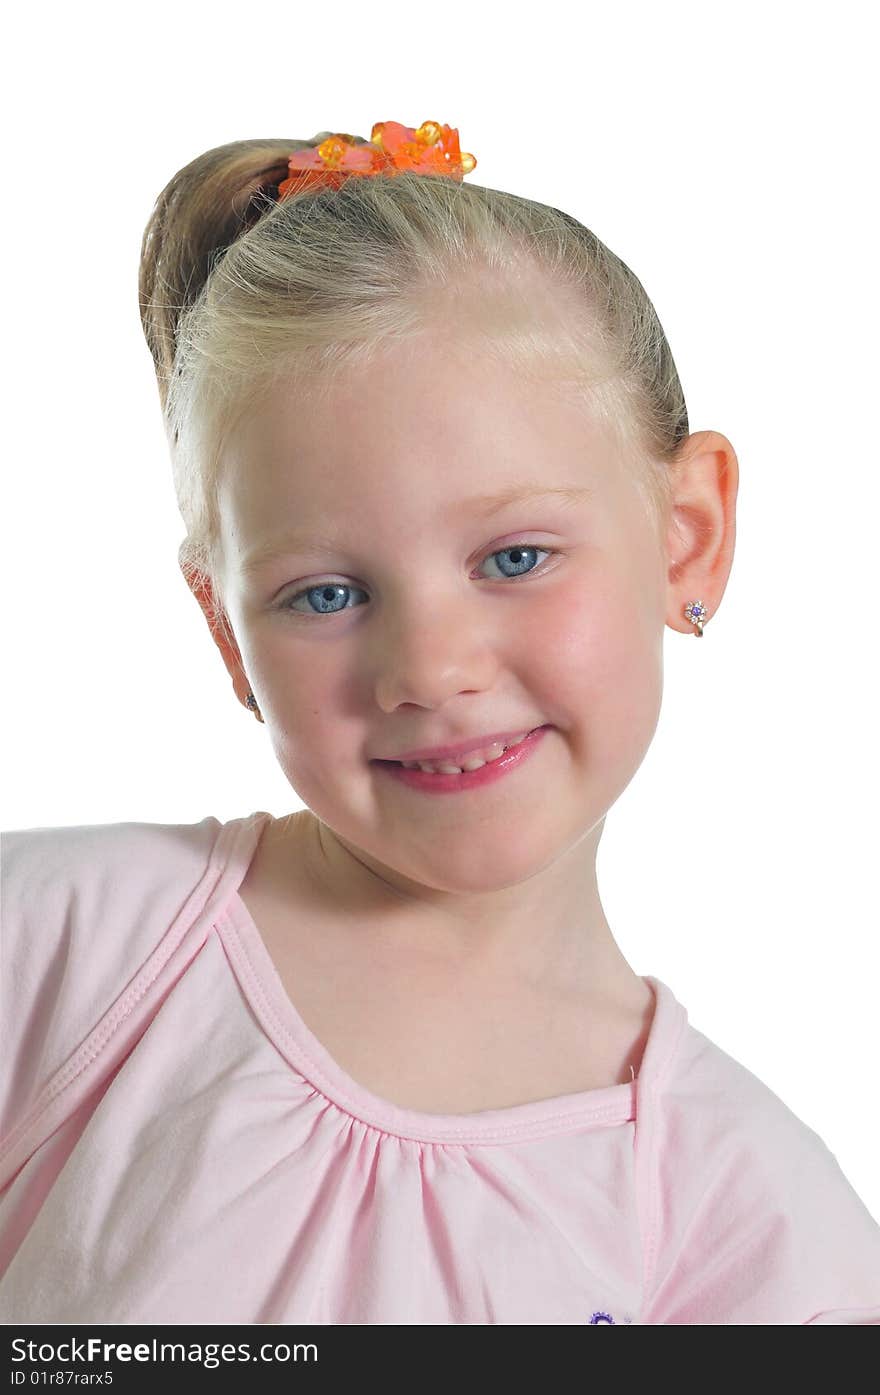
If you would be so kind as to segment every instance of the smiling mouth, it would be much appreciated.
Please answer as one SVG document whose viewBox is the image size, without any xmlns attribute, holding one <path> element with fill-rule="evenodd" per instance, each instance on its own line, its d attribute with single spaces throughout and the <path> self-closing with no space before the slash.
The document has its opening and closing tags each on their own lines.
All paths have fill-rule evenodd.
<svg viewBox="0 0 880 1395">
<path fill-rule="evenodd" d="M 511 750 L 515 750 L 540 728 L 535 728 L 525 733 L 519 740 L 505 744 L 498 755 L 488 760 L 475 760 L 466 755 L 457 760 L 451 759 L 421 762 L 416 761 L 406 762 L 395 760 L 375 760 L 377 764 L 400 767 L 427 774 L 442 775 L 472 773 L 487 766 L 497 763 Z"/>
</svg>

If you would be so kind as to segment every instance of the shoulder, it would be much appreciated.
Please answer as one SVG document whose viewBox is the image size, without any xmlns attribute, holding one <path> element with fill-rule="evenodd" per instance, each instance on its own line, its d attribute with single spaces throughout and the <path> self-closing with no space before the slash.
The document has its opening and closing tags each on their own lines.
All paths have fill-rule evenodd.
<svg viewBox="0 0 880 1395">
<path fill-rule="evenodd" d="M 223 825 L 215 818 L 209 817 L 195 824 L 165 824 L 141 822 L 30 828 L 3 831 L 0 835 L 0 855 L 5 893 L 9 895 L 38 888 L 55 893 L 61 885 L 111 885 L 123 871 L 136 874 L 142 869 L 160 877 L 166 870 L 172 879 L 181 870 L 196 863 L 210 852 Z"/>
<path fill-rule="evenodd" d="M 646 1239 L 646 1290 L 656 1322 L 803 1323 L 814 1321 L 880 1321 L 880 1228 L 850 1184 L 826 1143 L 750 1070 L 689 1024 L 657 1101 Z M 874 1318 L 848 1318 L 845 1313 L 872 1310 Z"/>
<path fill-rule="evenodd" d="M 0 868 L 2 872 L 2 937 L 3 1048 L 0 1135 L 85 1037 L 147 959 L 202 880 L 226 825 L 211 816 L 198 823 L 169 825 L 139 822 L 7 830 L 0 835 Z"/>
<path fill-rule="evenodd" d="M 2 873 L 3 956 L 17 976 L 39 970 L 49 957 L 89 953 L 92 973 L 96 973 L 104 956 L 114 954 L 114 945 L 125 944 L 133 956 L 159 923 L 170 923 L 209 862 L 224 825 L 211 816 L 196 824 L 169 825 L 132 822 L 62 827 L 42 827 L 5 831 L 0 836 L 0 869 Z"/>
<path fill-rule="evenodd" d="M 689 1023 L 683 1034 L 675 1061 L 663 1088 L 663 1112 L 674 1123 L 699 1159 L 735 1148 L 752 1148 L 760 1140 L 760 1160 L 769 1177 L 775 1169 L 790 1162 L 789 1150 L 793 1147 L 803 1149 L 825 1148 L 821 1140 L 763 1080 Z"/>
</svg>

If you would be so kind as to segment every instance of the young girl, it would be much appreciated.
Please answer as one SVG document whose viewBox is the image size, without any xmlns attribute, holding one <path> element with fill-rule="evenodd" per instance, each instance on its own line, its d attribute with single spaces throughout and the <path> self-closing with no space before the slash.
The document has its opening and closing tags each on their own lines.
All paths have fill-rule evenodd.
<svg viewBox="0 0 880 1395">
<path fill-rule="evenodd" d="M 242 141 L 211 150 L 178 172 L 160 195 L 143 237 L 141 315 L 155 363 L 185 533 L 179 560 L 243 705 L 261 722 L 302 809 L 288 816 L 16 830 L 5 835 L 3 1112 L 0 1154 L 0 1314 L 5 1322 L 429 1324 L 880 1324 L 880 1231 L 823 1142 L 761 1082 L 697 1030 L 664 982 L 635 972 L 617 946 L 598 893 L 595 862 L 606 815 L 643 761 L 659 717 L 664 629 L 698 637 L 719 607 L 733 561 L 738 464 L 730 441 L 713 430 L 692 434 L 671 351 L 640 281 L 588 229 L 561 211 L 463 180 L 476 164 L 448 126 L 382 123 L 365 139 L 323 132 L 311 142 Z"/>
</svg>

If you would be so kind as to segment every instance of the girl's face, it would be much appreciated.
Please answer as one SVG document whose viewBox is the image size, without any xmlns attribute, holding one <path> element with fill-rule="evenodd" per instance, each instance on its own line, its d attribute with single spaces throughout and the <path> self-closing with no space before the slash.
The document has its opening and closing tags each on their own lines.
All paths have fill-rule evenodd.
<svg viewBox="0 0 880 1395">
<path fill-rule="evenodd" d="M 600 824 L 642 761 L 656 727 L 662 694 L 662 642 L 667 609 L 667 559 L 616 448 L 581 406 L 513 374 L 508 367 L 462 353 L 438 338 L 389 350 L 385 362 L 351 375 L 324 405 L 300 391 L 241 425 L 226 454 L 222 502 L 226 608 L 247 682 L 253 688 L 280 766 L 297 794 L 341 844 L 393 886 L 475 894 L 518 884 L 547 868 Z M 406 786 L 374 762 L 419 748 L 467 742 L 492 733 L 523 732 L 550 726 L 530 757 L 496 782 L 439 796 Z M 523 495 L 492 509 L 486 496 Z"/>
</svg>

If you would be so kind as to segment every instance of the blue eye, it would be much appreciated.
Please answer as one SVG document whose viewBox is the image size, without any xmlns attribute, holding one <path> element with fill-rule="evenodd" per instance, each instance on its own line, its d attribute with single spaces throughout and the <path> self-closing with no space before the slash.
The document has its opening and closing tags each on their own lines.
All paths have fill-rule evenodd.
<svg viewBox="0 0 880 1395">
<path fill-rule="evenodd" d="M 550 556 L 550 550 L 525 543 L 520 543 L 506 547 L 489 555 L 487 561 L 500 557 L 510 556 L 514 559 L 511 564 L 512 572 L 502 572 L 502 576 L 515 576 L 528 574 L 526 567 L 529 555 L 538 552 L 544 552 Z"/>
<path fill-rule="evenodd" d="M 366 595 L 362 588 L 335 581 L 326 581 L 284 597 L 277 608 L 299 614 L 338 614 L 351 607 L 346 604 L 347 597 L 356 594 Z M 498 558 L 511 558 L 510 562 L 502 564 L 511 570 L 501 570 L 501 576 L 510 579 L 529 574 L 533 567 L 529 565 L 532 554 L 543 553 L 550 556 L 552 551 L 526 542 L 507 546 L 488 555 L 486 562 Z M 302 610 L 295 606 L 295 602 L 305 598 L 308 610 Z"/>
<path fill-rule="evenodd" d="M 336 582 L 324 582 L 292 595 L 281 602 L 280 609 L 295 611 L 294 602 L 303 597 L 310 601 L 316 597 L 315 607 L 309 613 L 316 614 L 335 614 L 348 607 L 344 605 L 336 607 L 336 602 L 345 599 L 345 593 L 365 593 L 359 588 Z"/>
</svg>

